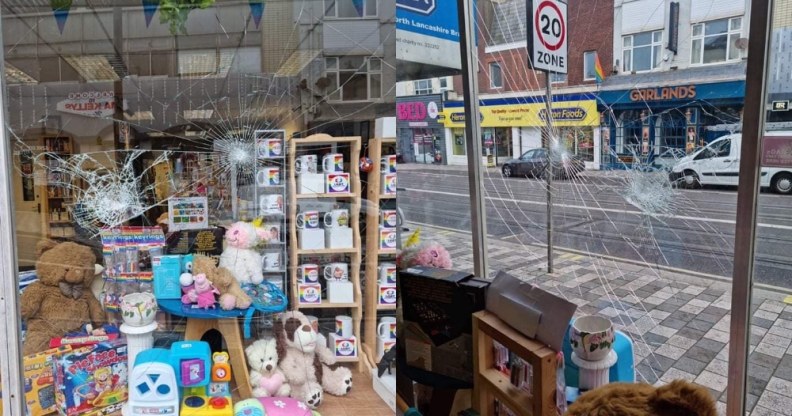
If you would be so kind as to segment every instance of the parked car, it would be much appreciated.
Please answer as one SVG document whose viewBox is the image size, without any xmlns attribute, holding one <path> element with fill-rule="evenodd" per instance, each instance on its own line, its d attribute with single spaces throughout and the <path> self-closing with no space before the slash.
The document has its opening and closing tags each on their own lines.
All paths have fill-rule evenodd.
<svg viewBox="0 0 792 416">
<path fill-rule="evenodd" d="M 502 173 L 504 177 L 528 177 L 528 176 L 540 178 L 545 177 L 548 158 L 546 149 L 540 148 L 526 151 L 518 158 L 505 162 L 501 169 Z M 584 161 L 575 156 L 564 153 L 559 155 L 553 154 L 553 177 L 561 179 L 578 177 L 576 176 L 585 169 Z"/>
<path fill-rule="evenodd" d="M 702 148 L 679 160 L 673 167 L 669 178 L 671 182 L 688 188 L 695 188 L 705 185 L 719 185 L 738 186 L 739 176 L 741 134 L 731 134 L 717 139 Z M 780 194 L 787 194 L 792 193 L 792 169 L 762 167 L 760 178 L 760 187 L 769 188 L 773 191 Z M 792 136 L 792 131 L 775 131 L 766 133 L 767 136 Z"/>
</svg>

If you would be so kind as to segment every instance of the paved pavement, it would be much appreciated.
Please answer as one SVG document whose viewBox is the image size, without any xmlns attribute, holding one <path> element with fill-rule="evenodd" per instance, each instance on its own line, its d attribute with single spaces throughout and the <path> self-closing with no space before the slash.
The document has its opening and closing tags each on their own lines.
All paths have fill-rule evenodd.
<svg viewBox="0 0 792 416">
<path fill-rule="evenodd" d="M 578 304 L 578 314 L 597 314 L 609 317 L 619 329 L 630 335 L 635 342 L 636 368 L 639 379 L 652 384 L 662 384 L 674 379 L 686 379 L 706 387 L 717 400 L 719 413 L 725 415 L 729 331 L 731 303 L 729 283 L 663 270 L 637 264 L 618 262 L 604 258 L 560 251 L 556 253 L 555 274 L 546 274 L 546 249 L 510 241 L 489 239 L 490 274 L 502 269 Z M 757 289 L 754 297 L 750 345 L 748 407 L 752 415 L 792 416 L 792 305 L 783 302 L 786 295 Z M 449 249 L 455 269 L 472 271 L 472 253 L 470 234 L 450 229 L 422 227 L 422 241 L 435 240 Z"/>
</svg>

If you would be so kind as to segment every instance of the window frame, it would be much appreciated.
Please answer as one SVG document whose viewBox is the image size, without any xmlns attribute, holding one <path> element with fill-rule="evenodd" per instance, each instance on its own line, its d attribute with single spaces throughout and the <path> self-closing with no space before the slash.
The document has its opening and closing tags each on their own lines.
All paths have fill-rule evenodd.
<svg viewBox="0 0 792 416">
<path fill-rule="evenodd" d="M 597 51 L 583 51 L 583 81 L 592 81 L 596 80 L 596 74 L 592 77 L 587 77 L 587 61 L 586 56 L 592 56 L 591 69 L 593 73 L 596 72 L 594 68 L 596 64 L 596 57 Z"/>
<path fill-rule="evenodd" d="M 554 72 L 550 72 L 550 80 L 551 84 L 563 84 L 568 82 L 568 74 Z M 556 78 L 559 77 L 561 78 Z"/>
<path fill-rule="evenodd" d="M 699 22 L 691 24 L 690 49 L 690 66 L 700 66 L 715 65 L 731 63 L 740 61 L 741 59 L 739 50 L 734 45 L 733 38 L 739 39 L 741 37 L 745 18 L 743 15 L 729 17 Z M 708 38 L 720 37 L 718 36 L 726 36 L 726 46 L 724 60 L 713 62 L 704 62 L 704 50 L 705 40 Z M 706 25 L 722 21 L 726 21 L 726 32 L 718 34 L 710 35 L 706 35 Z M 694 61 L 694 42 L 700 41 L 700 46 L 698 59 Z M 736 20 L 740 20 L 740 26 L 736 29 L 732 29 L 732 22 Z M 730 48 L 734 48 L 738 57 L 730 59 Z M 696 27 L 700 27 L 701 31 L 699 35 L 694 35 Z"/>
<path fill-rule="evenodd" d="M 500 89 L 504 88 L 503 75 L 503 70 L 501 65 L 499 61 L 493 61 L 488 63 L 488 67 L 489 83 L 490 89 Z M 500 85 L 494 84 L 493 68 L 497 66 L 500 81 Z"/>
<path fill-rule="evenodd" d="M 431 79 L 422 79 L 413 81 L 414 85 L 414 91 L 415 95 L 428 95 L 432 94 L 434 88 L 433 87 Z M 427 83 L 427 85 L 422 88 L 419 88 L 419 83 Z"/>
<path fill-rule="evenodd" d="M 656 46 L 661 53 L 664 45 L 662 45 L 663 39 L 663 29 L 655 30 L 633 33 L 622 36 L 622 71 L 626 73 L 644 73 L 653 71 L 658 69 L 661 59 L 658 59 L 658 62 L 652 62 L 655 58 L 654 50 Z M 650 69 L 646 70 L 634 70 L 635 65 L 634 62 L 635 51 L 636 47 L 634 41 L 634 37 L 637 35 L 648 34 L 652 37 L 649 44 L 637 46 L 637 48 L 650 48 Z M 625 57 L 626 52 L 630 52 L 629 69 L 627 65 L 628 61 Z M 659 32 L 659 40 L 655 41 L 655 34 Z M 630 39 L 629 46 L 626 46 L 627 40 Z"/>
<path fill-rule="evenodd" d="M 379 7 L 378 1 L 374 1 L 376 9 L 373 14 L 369 14 L 368 5 L 368 0 L 363 0 L 362 4 L 363 6 L 363 12 L 361 16 L 339 16 L 338 13 L 339 8 L 338 5 L 338 0 L 323 0 L 323 12 L 322 12 L 324 19 L 337 19 L 342 20 L 351 19 L 355 20 L 360 19 L 370 19 L 378 17 Z M 333 14 L 328 14 L 328 4 L 332 4 Z M 352 1 L 350 0 L 339 0 L 342 1 Z"/>
<path fill-rule="evenodd" d="M 341 70 L 339 64 L 339 60 L 349 56 L 324 56 L 325 65 L 324 76 L 330 78 L 334 76 L 336 90 L 325 92 L 327 102 L 340 103 L 371 102 L 379 102 L 383 100 L 382 87 L 382 75 L 383 59 L 379 57 L 365 56 L 358 56 L 364 59 L 365 72 L 361 72 L 360 68 L 354 71 L 348 70 Z M 366 99 L 344 100 L 343 93 L 343 87 L 341 84 L 341 74 L 344 72 L 350 72 L 354 75 L 363 73 L 366 77 Z M 378 75 L 380 79 L 379 91 L 377 96 L 372 96 L 372 75 Z M 379 61 L 379 69 L 372 69 L 372 61 Z M 327 63 L 332 60 L 336 61 L 332 68 L 328 69 Z"/>
</svg>

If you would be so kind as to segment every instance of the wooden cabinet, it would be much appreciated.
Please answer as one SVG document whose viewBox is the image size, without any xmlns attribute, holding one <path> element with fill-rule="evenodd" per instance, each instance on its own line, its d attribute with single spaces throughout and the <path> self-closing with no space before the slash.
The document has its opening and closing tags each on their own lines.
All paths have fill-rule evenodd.
<svg viewBox="0 0 792 416">
<path fill-rule="evenodd" d="M 72 211 L 74 187 L 73 178 L 70 177 L 59 168 L 72 156 L 74 143 L 72 137 L 62 136 L 44 136 L 41 140 L 41 144 L 44 150 L 39 163 L 43 163 L 46 167 L 46 181 L 40 186 L 41 206 L 42 234 L 48 238 L 64 238 L 73 237 L 75 233 Z"/>
</svg>

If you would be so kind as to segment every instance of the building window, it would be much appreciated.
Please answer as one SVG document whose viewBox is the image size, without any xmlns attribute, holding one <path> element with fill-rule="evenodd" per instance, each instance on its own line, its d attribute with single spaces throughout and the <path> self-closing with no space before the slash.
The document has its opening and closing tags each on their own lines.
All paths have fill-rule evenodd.
<svg viewBox="0 0 792 416">
<path fill-rule="evenodd" d="M 325 0 L 324 3 L 325 17 L 338 18 L 352 18 L 377 17 L 377 0 Z"/>
<path fill-rule="evenodd" d="M 565 83 L 567 80 L 567 74 L 552 72 L 550 74 L 550 82 L 555 84 L 556 83 Z"/>
<path fill-rule="evenodd" d="M 662 31 L 655 31 L 629 35 L 623 37 L 623 69 L 626 73 L 634 71 L 638 72 L 651 70 L 655 68 L 659 65 L 662 39 Z"/>
<path fill-rule="evenodd" d="M 506 45 L 521 42 L 525 42 L 527 38 L 525 21 L 526 17 L 526 0 L 512 0 L 510 1 L 494 1 L 490 2 L 492 9 L 490 20 L 484 23 L 484 32 L 490 34 L 488 46 L 501 45 Z"/>
<path fill-rule="evenodd" d="M 432 84 L 431 80 L 415 80 L 414 83 L 415 95 L 424 95 L 432 93 Z"/>
<path fill-rule="evenodd" d="M 382 95 L 382 63 L 380 58 L 359 56 L 346 56 L 342 57 L 325 57 L 326 71 L 326 77 L 330 80 L 327 88 L 328 100 L 333 101 L 360 101 L 379 100 Z"/>
<path fill-rule="evenodd" d="M 584 52 L 584 80 L 596 80 L 595 64 L 596 56 L 596 52 L 592 51 Z"/>
<path fill-rule="evenodd" d="M 691 39 L 692 37 L 691 64 L 708 64 L 736 60 L 740 59 L 736 41 L 741 37 L 742 21 L 741 17 L 717 20 L 693 25 Z"/>
<path fill-rule="evenodd" d="M 503 86 L 502 72 L 500 64 L 496 62 L 489 63 L 490 84 L 490 88 L 502 88 Z"/>
<path fill-rule="evenodd" d="M 439 79 L 439 88 L 441 92 L 444 91 L 450 90 L 450 88 L 448 85 L 448 78 L 443 77 Z"/>
</svg>

